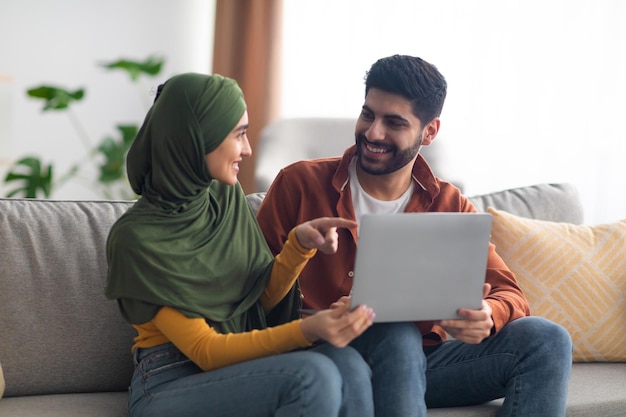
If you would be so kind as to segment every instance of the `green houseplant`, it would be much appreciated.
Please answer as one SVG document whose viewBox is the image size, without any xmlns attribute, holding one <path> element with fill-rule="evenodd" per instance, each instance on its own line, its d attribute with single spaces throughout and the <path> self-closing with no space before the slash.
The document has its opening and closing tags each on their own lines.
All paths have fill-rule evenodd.
<svg viewBox="0 0 626 417">
<path fill-rule="evenodd" d="M 53 165 L 44 163 L 39 157 L 30 155 L 20 158 L 9 170 L 4 179 L 5 184 L 10 184 L 15 186 L 5 197 L 49 198 L 57 187 L 65 182 L 79 177 L 87 164 L 96 166 L 97 177 L 88 180 L 89 186 L 99 191 L 103 198 L 115 198 L 128 199 L 134 196 L 127 183 L 125 172 L 125 156 L 138 130 L 138 124 L 120 124 L 116 126 L 118 137 L 106 136 L 94 147 L 81 123 L 71 112 L 71 104 L 82 101 L 85 97 L 85 89 L 81 88 L 74 90 L 48 85 L 42 85 L 27 90 L 27 96 L 44 101 L 42 111 L 64 112 L 68 115 L 80 141 L 86 149 L 88 157 L 73 164 L 67 171 L 57 175 Z M 130 76 L 130 81 L 137 84 L 141 76 L 153 77 L 160 74 L 165 59 L 152 56 L 143 61 L 137 61 L 123 59 L 99 65 L 109 70 L 122 70 Z"/>
</svg>

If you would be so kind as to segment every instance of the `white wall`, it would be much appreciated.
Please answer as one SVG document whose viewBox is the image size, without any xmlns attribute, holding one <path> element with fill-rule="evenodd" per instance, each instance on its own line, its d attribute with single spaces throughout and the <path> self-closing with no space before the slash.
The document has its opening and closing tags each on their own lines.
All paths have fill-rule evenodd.
<svg viewBox="0 0 626 417">
<path fill-rule="evenodd" d="M 115 126 L 120 123 L 140 124 L 153 97 L 150 92 L 161 82 L 174 73 L 189 71 L 208 72 L 211 68 L 215 0 L 119 0 L 97 1 L 71 0 L 3 0 L 0 4 L 0 120 L 0 175 L 3 180 L 5 172 L 15 159 L 32 153 L 54 163 L 59 173 L 85 155 L 85 149 L 72 126 L 67 113 L 41 112 L 43 101 L 27 98 L 25 90 L 46 83 L 70 89 L 85 88 L 88 96 L 71 111 L 82 124 L 94 146 L 105 136 L 118 136 Z M 123 58 L 142 60 L 153 54 L 166 58 L 166 64 L 158 78 L 144 78 L 138 89 L 122 71 L 107 71 L 97 65 L 102 62 L 110 62 Z M 89 188 L 73 182 L 58 190 L 54 198 L 95 198 L 100 197 Z M 10 186 L 0 190 L 0 194 L 5 194 Z"/>
<path fill-rule="evenodd" d="M 285 32 L 283 106 L 283 117 L 312 116 L 357 117 L 363 100 L 363 78 L 367 69 L 378 58 L 397 53 L 419 56 L 436 65 L 448 80 L 449 90 L 443 113 L 439 140 L 448 153 L 447 172 L 454 178 L 461 178 L 469 195 L 541 182 L 569 181 L 578 186 L 585 206 L 586 222 L 591 224 L 626 218 L 626 139 L 622 122 L 626 111 L 626 2 L 619 0 L 405 0 L 285 0 Z"/>
<path fill-rule="evenodd" d="M 449 95 L 443 114 L 439 144 L 447 150 L 449 177 L 461 179 L 469 195 L 540 182 L 568 181 L 577 185 L 583 197 L 588 224 L 626 218 L 626 140 L 621 123 L 626 104 L 626 3 L 619 0 L 403 0 L 285 0 L 283 117 L 310 116 L 357 117 L 363 98 L 363 75 L 375 59 L 395 53 L 418 55 L 437 65 L 449 82 Z M 59 172 L 85 154 L 66 113 L 41 113 L 41 102 L 26 97 L 25 89 L 49 82 L 68 88 L 86 87 L 88 97 L 73 109 L 94 143 L 108 135 L 117 135 L 114 126 L 121 122 L 140 123 L 153 96 L 149 92 L 168 75 L 184 71 L 208 71 L 211 67 L 214 0 L 112 0 L 105 2 L 70 0 L 2 0 L 0 7 L 0 178 L 15 159 L 31 152 L 55 163 Z M 107 72 L 96 63 L 121 58 L 142 59 L 153 53 L 168 59 L 161 77 L 145 80 L 138 90 L 121 72 Z M 96 198 L 95 192 L 74 183 L 58 190 L 57 198 Z"/>
</svg>

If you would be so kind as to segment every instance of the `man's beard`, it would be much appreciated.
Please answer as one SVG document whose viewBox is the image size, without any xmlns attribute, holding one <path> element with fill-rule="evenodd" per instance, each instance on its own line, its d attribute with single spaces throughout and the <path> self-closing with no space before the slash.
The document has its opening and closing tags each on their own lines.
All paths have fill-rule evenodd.
<svg viewBox="0 0 626 417">
<path fill-rule="evenodd" d="M 412 162 L 416 155 L 418 154 L 422 144 L 422 135 L 420 135 L 412 146 L 404 150 L 400 150 L 394 145 L 389 145 L 385 144 L 385 147 L 390 148 L 392 158 L 382 166 L 379 165 L 379 162 L 375 163 L 370 163 L 362 154 L 362 145 L 370 143 L 363 134 L 357 134 L 356 138 L 358 163 L 361 170 L 371 175 L 385 175 L 396 171 L 404 167 L 408 164 Z"/>
</svg>

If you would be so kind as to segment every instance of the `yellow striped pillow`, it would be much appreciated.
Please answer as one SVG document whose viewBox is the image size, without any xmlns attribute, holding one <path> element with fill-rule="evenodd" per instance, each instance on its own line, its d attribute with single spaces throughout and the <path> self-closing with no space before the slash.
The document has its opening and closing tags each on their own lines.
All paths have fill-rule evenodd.
<svg viewBox="0 0 626 417">
<path fill-rule="evenodd" d="M 604 361 L 626 362 L 626 220 L 593 226 L 543 221 L 520 217 L 488 207 L 488 212 L 493 214 L 492 241 L 496 246 L 496 250 L 514 273 L 528 300 L 533 315 L 544 317 L 562 325 L 569 331 L 574 343 L 574 362 Z"/>
</svg>

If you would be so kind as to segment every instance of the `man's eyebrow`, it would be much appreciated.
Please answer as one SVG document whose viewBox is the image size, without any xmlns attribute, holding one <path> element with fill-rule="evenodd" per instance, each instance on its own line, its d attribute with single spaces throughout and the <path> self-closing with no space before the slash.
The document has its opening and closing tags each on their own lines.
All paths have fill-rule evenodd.
<svg viewBox="0 0 626 417">
<path fill-rule="evenodd" d="M 409 120 L 402 116 L 394 113 L 390 114 L 387 114 L 383 115 L 383 118 L 388 119 L 396 120 L 408 123 L 410 121 Z M 369 111 L 367 112 L 376 113 L 368 106 L 363 104 L 362 109 L 362 110 Z"/>
<path fill-rule="evenodd" d="M 234 130 L 237 131 L 247 130 L 249 126 L 248 124 L 245 124 L 241 125 L 235 128 Z"/>
<path fill-rule="evenodd" d="M 401 116 L 396 114 L 389 114 L 382 116 L 386 119 L 390 119 L 407 123 L 409 123 L 409 120 L 404 117 Z"/>
</svg>

